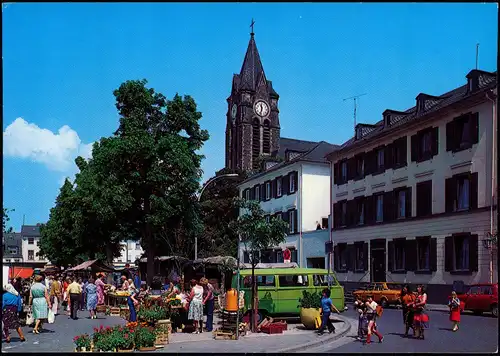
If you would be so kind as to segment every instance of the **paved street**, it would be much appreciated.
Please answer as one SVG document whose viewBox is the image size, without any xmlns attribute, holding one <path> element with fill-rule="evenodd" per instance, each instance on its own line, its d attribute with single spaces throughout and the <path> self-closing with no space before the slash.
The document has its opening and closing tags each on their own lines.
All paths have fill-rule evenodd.
<svg viewBox="0 0 500 356">
<path fill-rule="evenodd" d="M 16 331 L 11 329 L 11 344 L 2 343 L 2 352 L 70 352 L 74 350 L 73 337 L 85 333 L 93 333 L 93 327 L 105 326 L 124 325 L 126 321 L 119 317 L 109 316 L 105 316 L 101 314 L 99 318 L 94 320 L 88 319 L 88 312 L 79 312 L 79 319 L 75 321 L 64 315 L 58 315 L 54 324 L 45 323 L 44 328 L 46 330 L 37 335 L 32 333 L 32 328 L 26 327 L 23 328 L 27 341 L 23 343 L 20 342 Z"/>
<path fill-rule="evenodd" d="M 461 327 L 459 331 L 454 334 L 451 330 L 448 313 L 436 311 L 429 312 L 430 320 L 430 327 L 425 334 L 425 340 L 407 339 L 402 337 L 404 332 L 404 326 L 402 322 L 402 310 L 386 309 L 382 317 L 379 321 L 379 330 L 384 336 L 384 342 L 380 344 L 375 336 L 372 345 L 366 345 L 354 339 L 358 328 L 354 326 L 347 335 L 341 339 L 312 348 L 306 352 L 317 353 L 329 352 L 338 353 L 387 353 L 436 352 L 443 352 L 492 353 L 498 349 L 498 319 L 489 315 L 475 316 L 468 313 L 462 316 Z M 351 310 L 344 312 L 344 316 L 356 317 L 355 311 Z"/>
</svg>

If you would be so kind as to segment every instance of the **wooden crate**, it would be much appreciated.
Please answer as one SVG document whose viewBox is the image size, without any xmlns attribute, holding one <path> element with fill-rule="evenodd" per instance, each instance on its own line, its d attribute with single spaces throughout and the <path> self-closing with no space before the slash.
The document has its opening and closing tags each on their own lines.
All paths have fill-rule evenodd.
<svg viewBox="0 0 500 356">
<path fill-rule="evenodd" d="M 98 305 L 96 309 L 97 312 L 100 313 L 105 313 L 106 311 L 107 306 L 105 305 Z"/>
<path fill-rule="evenodd" d="M 233 332 L 229 331 L 219 331 L 219 330 L 214 332 L 214 339 L 219 340 L 236 340 L 236 334 Z"/>
<path fill-rule="evenodd" d="M 110 315 L 113 316 L 120 316 L 121 310 L 119 307 L 111 307 L 110 310 Z"/>
</svg>

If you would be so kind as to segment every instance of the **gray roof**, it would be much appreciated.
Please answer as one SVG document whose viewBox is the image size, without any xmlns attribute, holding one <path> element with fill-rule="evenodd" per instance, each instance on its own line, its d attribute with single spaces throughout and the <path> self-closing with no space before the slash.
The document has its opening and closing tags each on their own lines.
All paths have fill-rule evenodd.
<svg viewBox="0 0 500 356">
<path fill-rule="evenodd" d="M 273 156 L 277 156 L 281 158 L 285 158 L 286 151 L 301 152 L 305 153 L 309 151 L 318 145 L 318 142 L 307 141 L 280 137 L 279 146 L 278 151 L 273 153 Z"/>
<path fill-rule="evenodd" d="M 3 234 L 3 243 L 6 247 L 4 252 L 3 255 L 4 258 L 22 258 L 22 238 L 21 233 L 5 233 L 7 234 Z M 9 253 L 9 247 L 17 247 L 18 254 L 13 254 Z"/>
<path fill-rule="evenodd" d="M 34 225 L 22 225 L 21 231 L 21 235 L 24 237 L 39 237 L 41 236 L 40 231 L 40 226 Z"/>
<path fill-rule="evenodd" d="M 286 149 L 283 150 L 283 156 L 279 157 L 285 158 L 285 151 L 304 152 L 289 160 L 285 160 L 262 172 L 257 173 L 251 176 L 247 179 L 239 184 L 240 185 L 259 177 L 263 176 L 270 172 L 294 163 L 299 162 L 329 163 L 325 155 L 340 148 L 338 145 L 331 144 L 324 141 L 316 142 L 303 141 L 284 138 L 280 138 L 280 148 L 279 153 L 282 150 L 281 145 L 284 139 L 287 144 L 289 144 Z M 310 148 L 306 150 L 309 146 Z"/>
<path fill-rule="evenodd" d="M 390 125 L 385 128 L 383 119 L 372 125 L 361 124 L 362 136 L 363 139 L 370 138 L 375 138 L 379 133 L 384 132 L 413 121 L 445 107 L 455 103 L 473 94 L 477 93 L 477 89 L 474 93 L 469 93 L 467 85 L 462 86 L 436 97 L 431 97 L 425 101 L 425 106 L 423 111 L 417 114 L 416 106 L 410 108 L 398 114 L 393 115 L 390 121 Z M 479 73 L 479 85 L 478 90 L 486 89 L 495 87 L 497 82 L 496 77 L 497 72 L 476 71 Z M 352 145 L 357 141 L 354 135 L 353 137 L 340 146 L 340 150 L 348 147 Z"/>
</svg>

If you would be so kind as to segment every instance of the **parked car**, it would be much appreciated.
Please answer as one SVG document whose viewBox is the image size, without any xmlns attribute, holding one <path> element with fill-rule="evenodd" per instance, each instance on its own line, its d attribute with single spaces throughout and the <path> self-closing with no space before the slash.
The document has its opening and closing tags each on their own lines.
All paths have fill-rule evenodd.
<svg viewBox="0 0 500 356">
<path fill-rule="evenodd" d="M 354 296 L 364 301 L 366 300 L 368 295 L 373 295 L 373 300 L 379 304 L 384 308 L 390 305 L 399 305 L 401 302 L 401 295 L 402 285 L 397 283 L 383 282 L 376 282 L 368 285 L 366 288 L 357 290 L 353 293 Z"/>
<path fill-rule="evenodd" d="M 490 312 L 496 317 L 498 317 L 498 283 L 494 284 L 486 283 L 476 284 L 472 285 L 466 293 L 457 295 L 460 300 L 464 305 L 463 309 L 471 311 L 477 314 L 480 314 L 484 312 Z"/>
</svg>

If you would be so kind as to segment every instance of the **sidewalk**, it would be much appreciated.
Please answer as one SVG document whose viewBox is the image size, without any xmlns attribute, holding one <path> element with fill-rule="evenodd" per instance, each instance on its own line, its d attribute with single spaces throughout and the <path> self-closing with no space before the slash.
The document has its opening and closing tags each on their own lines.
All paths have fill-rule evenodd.
<svg viewBox="0 0 500 356">
<path fill-rule="evenodd" d="M 269 335 L 264 333 L 249 333 L 238 340 L 215 340 L 212 333 L 206 332 L 198 335 L 188 334 L 175 334 L 171 335 L 170 343 L 158 352 L 165 352 L 235 353 L 248 352 L 256 353 L 279 352 L 296 352 L 296 350 L 314 346 L 323 343 L 332 341 L 341 337 L 350 330 L 351 324 L 346 317 L 339 315 L 334 315 L 332 320 L 336 328 L 336 334 L 328 334 L 326 333 L 322 336 L 318 336 L 314 331 L 301 329 L 299 325 L 293 324 L 289 324 L 289 329 L 282 334 Z"/>
</svg>

